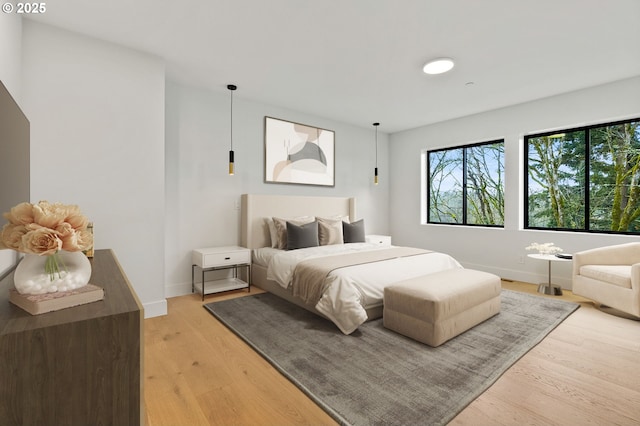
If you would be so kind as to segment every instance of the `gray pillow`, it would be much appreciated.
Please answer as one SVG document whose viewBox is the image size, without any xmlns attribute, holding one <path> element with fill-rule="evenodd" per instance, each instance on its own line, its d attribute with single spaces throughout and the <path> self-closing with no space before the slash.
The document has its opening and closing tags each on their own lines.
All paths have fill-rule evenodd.
<svg viewBox="0 0 640 426">
<path fill-rule="evenodd" d="M 291 250 L 309 247 L 315 247 L 319 245 L 318 232 L 318 221 L 314 221 L 308 224 L 298 225 L 290 222 L 286 222 L 287 230 L 287 250 Z"/>
<path fill-rule="evenodd" d="M 291 222 L 296 225 L 301 225 L 313 222 L 316 219 L 312 216 L 301 216 L 288 219 L 275 217 L 271 218 L 273 222 L 275 235 L 275 242 L 272 237 L 272 247 L 280 249 L 287 249 L 287 230 L 286 223 Z"/>
<path fill-rule="evenodd" d="M 344 243 L 354 243 L 365 242 L 365 236 L 364 221 L 362 218 L 361 220 L 350 223 L 343 222 L 343 233 Z"/>
</svg>

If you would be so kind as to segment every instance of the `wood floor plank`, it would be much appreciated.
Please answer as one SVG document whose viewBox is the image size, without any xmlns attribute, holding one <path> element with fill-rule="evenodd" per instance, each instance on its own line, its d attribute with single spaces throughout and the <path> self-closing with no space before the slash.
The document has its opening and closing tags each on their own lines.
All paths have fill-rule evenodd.
<svg viewBox="0 0 640 426">
<path fill-rule="evenodd" d="M 554 424 L 541 414 L 531 410 L 522 404 L 515 404 L 510 401 L 500 398 L 497 393 L 489 395 L 485 393 L 478 398 L 450 422 L 449 425 L 462 426 L 466 425 L 483 426 L 544 425 L 550 425 Z"/>
<path fill-rule="evenodd" d="M 166 356 L 169 349 L 162 341 L 145 349 L 145 367 L 146 373 L 144 386 L 146 415 L 148 425 L 176 425 L 180 424 L 201 425 L 207 425 L 208 421 L 199 408 L 199 402 L 191 390 L 191 384 L 180 372 L 173 357 Z"/>
<path fill-rule="evenodd" d="M 562 366 L 568 366 L 577 373 L 587 375 L 595 379 L 603 380 L 618 384 L 630 390 L 640 391 L 640 376 L 631 374 L 638 366 L 638 360 L 640 353 L 613 345 L 605 352 L 601 351 L 602 343 L 588 339 L 579 346 L 572 345 L 551 336 L 543 345 L 536 348 L 530 352 L 530 358 L 541 358 Z M 616 368 L 612 369 L 609 362 L 613 356 L 616 360 Z"/>
<path fill-rule="evenodd" d="M 565 424 L 562 416 L 566 417 L 570 413 L 572 418 L 582 424 L 590 418 L 599 418 L 610 421 L 615 424 L 636 424 L 635 413 L 640 405 L 640 393 L 631 390 L 605 379 L 599 379 L 580 372 L 566 366 L 540 358 L 529 357 L 512 368 L 510 377 L 505 378 L 506 392 L 500 396 L 506 399 L 516 398 L 513 402 L 525 403 L 529 407 L 535 407 L 537 412 L 545 406 L 553 415 L 553 419 Z M 554 405 L 558 410 L 551 409 Z"/>
<path fill-rule="evenodd" d="M 513 366 L 492 386 L 452 420 L 451 425 L 567 425 L 640 424 L 640 322 L 615 317 L 596 309 L 594 303 L 566 291 L 562 297 L 539 295 L 536 285 L 504 281 L 503 288 L 580 303 L 581 307 Z M 167 316 L 145 320 L 145 394 L 147 425 L 336 425 L 334 421 L 309 398 L 203 308 L 199 295 L 188 295 L 169 299 Z M 246 290 L 206 296 L 205 303 L 247 295 Z M 260 289 L 252 289 L 251 294 L 258 293 Z"/>
<path fill-rule="evenodd" d="M 254 351 L 203 308 L 198 296 L 184 296 L 168 300 L 169 315 L 156 319 L 149 319 L 149 335 L 146 339 L 145 388 L 148 425 L 181 424 L 193 424 L 189 422 L 175 422 L 178 417 L 165 413 L 167 405 L 179 413 L 191 405 L 194 411 L 187 418 L 197 424 L 217 425 L 304 424 L 336 424 L 326 413 Z M 221 298 L 240 297 L 247 293 L 223 294 Z M 204 303 L 210 302 L 213 298 L 209 297 Z M 178 387 L 172 386 L 174 380 Z"/>
</svg>

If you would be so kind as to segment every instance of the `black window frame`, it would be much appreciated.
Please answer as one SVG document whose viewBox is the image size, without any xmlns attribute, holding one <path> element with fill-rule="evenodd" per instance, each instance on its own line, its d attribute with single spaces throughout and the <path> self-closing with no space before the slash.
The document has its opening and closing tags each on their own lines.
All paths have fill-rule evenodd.
<svg viewBox="0 0 640 426">
<path fill-rule="evenodd" d="M 569 232 L 599 234 L 628 235 L 640 236 L 640 232 L 617 231 L 607 230 L 594 230 L 590 229 L 590 178 L 591 140 L 590 133 L 592 129 L 626 124 L 636 122 L 640 122 L 640 117 L 601 123 L 578 127 L 562 129 L 558 129 L 551 131 L 526 135 L 523 140 L 524 158 L 524 167 L 523 171 L 524 175 L 523 183 L 524 187 L 523 195 L 524 199 L 524 207 L 523 211 L 524 219 L 524 229 L 560 232 Z M 584 190 L 584 223 L 585 225 L 583 229 L 569 228 L 559 228 L 529 226 L 529 139 L 543 137 L 563 133 L 585 132 L 584 138 L 585 142 L 584 175 L 585 173 L 583 192 Z"/>
<path fill-rule="evenodd" d="M 425 224 L 460 226 L 469 226 L 487 228 L 493 228 L 504 229 L 504 219 L 502 224 L 489 224 L 467 223 L 467 149 L 488 145 L 502 144 L 503 148 L 502 168 L 504 177 L 505 164 L 504 159 L 505 138 L 493 140 L 449 147 L 430 150 L 426 150 L 426 155 L 425 176 L 423 176 L 423 182 L 426 181 L 426 205 Z M 461 223 L 432 221 L 430 217 L 431 205 L 430 158 L 430 154 L 436 152 L 460 150 L 463 149 L 462 205 L 462 216 L 463 220 Z M 505 218 L 504 209 L 504 196 L 502 202 L 503 218 Z M 503 187 L 505 182 L 503 178 Z"/>
</svg>

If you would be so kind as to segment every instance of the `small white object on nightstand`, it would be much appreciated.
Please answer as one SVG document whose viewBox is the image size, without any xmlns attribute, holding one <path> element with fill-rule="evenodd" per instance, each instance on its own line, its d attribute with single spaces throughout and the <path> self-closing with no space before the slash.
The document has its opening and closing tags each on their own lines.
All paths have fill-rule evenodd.
<svg viewBox="0 0 640 426">
<path fill-rule="evenodd" d="M 200 288 L 203 301 L 205 294 L 215 293 L 225 291 L 246 288 L 250 291 L 251 261 L 251 250 L 243 247 L 235 246 L 228 246 L 224 247 L 217 247 L 197 249 L 192 251 L 192 293 L 195 292 L 196 285 L 195 280 L 195 267 L 201 268 L 201 275 Z M 224 269 L 233 269 L 234 273 L 232 278 L 219 279 L 211 281 L 205 281 L 205 272 Z M 237 269 L 240 267 L 247 267 L 247 282 L 238 278 Z"/>
<path fill-rule="evenodd" d="M 391 236 L 383 235 L 366 235 L 364 240 L 368 243 L 373 243 L 377 244 L 381 246 L 391 246 Z"/>
</svg>

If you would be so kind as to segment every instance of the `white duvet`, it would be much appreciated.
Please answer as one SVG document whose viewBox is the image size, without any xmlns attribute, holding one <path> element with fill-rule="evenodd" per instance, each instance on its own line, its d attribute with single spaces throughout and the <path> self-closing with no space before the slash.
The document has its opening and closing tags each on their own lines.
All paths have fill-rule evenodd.
<svg viewBox="0 0 640 426">
<path fill-rule="evenodd" d="M 384 288 L 400 281 L 443 270 L 462 267 L 459 263 L 449 255 L 436 252 L 426 254 L 410 256 L 336 269 L 326 277 L 326 289 L 315 308 L 335 323 L 343 333 L 350 334 L 367 320 L 365 309 L 382 305 Z M 276 282 L 284 288 L 289 288 L 296 265 L 301 261 L 317 257 L 339 255 L 346 253 L 369 250 L 379 250 L 385 248 L 372 243 L 351 243 L 316 247 L 280 252 L 272 256 L 268 263 L 267 278 Z"/>
</svg>

